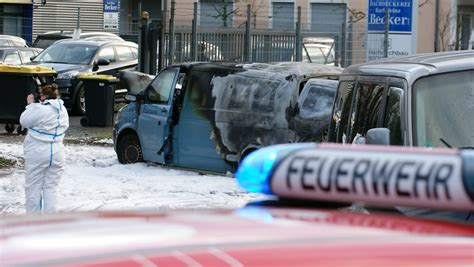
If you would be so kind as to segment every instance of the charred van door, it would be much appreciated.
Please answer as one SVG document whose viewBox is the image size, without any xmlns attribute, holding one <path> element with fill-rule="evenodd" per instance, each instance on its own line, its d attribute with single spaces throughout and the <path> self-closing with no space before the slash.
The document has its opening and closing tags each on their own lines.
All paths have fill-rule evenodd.
<svg viewBox="0 0 474 267">
<path fill-rule="evenodd" d="M 333 105 L 337 89 L 338 81 L 325 79 L 309 79 L 298 98 L 294 129 L 295 129 L 298 142 L 319 142 L 323 136 L 330 120 Z"/>
<path fill-rule="evenodd" d="M 163 71 L 155 78 L 147 88 L 145 92 L 145 101 L 140 107 L 140 113 L 138 117 L 138 123 L 137 127 L 142 147 L 144 159 L 147 161 L 151 161 L 161 163 L 165 163 L 165 156 L 166 152 L 164 150 L 167 140 L 170 128 L 170 119 L 172 111 L 172 101 L 176 82 L 179 72 L 179 68 L 171 68 Z"/>
</svg>

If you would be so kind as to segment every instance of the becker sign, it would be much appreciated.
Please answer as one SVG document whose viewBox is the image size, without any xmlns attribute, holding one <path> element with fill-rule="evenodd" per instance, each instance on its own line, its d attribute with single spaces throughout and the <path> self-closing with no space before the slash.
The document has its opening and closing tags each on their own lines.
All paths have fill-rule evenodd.
<svg viewBox="0 0 474 267">
<path fill-rule="evenodd" d="M 388 5 L 389 13 L 389 32 L 411 32 L 412 28 L 413 0 L 369 0 L 368 13 L 368 31 L 384 31 L 386 19 L 385 11 Z"/>
</svg>

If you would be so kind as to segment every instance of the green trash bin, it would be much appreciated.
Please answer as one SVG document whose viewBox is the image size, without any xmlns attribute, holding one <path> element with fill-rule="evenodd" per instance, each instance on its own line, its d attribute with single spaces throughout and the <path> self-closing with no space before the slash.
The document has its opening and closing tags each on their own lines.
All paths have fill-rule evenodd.
<svg viewBox="0 0 474 267">
<path fill-rule="evenodd" d="M 114 107 L 115 99 L 115 92 L 116 84 L 120 81 L 116 77 L 109 75 L 87 75 L 79 77 L 83 81 L 84 87 L 86 117 L 81 118 L 81 126 L 103 127 L 112 126 L 113 124 Z"/>
<path fill-rule="evenodd" d="M 17 131 L 18 134 L 22 134 L 26 133 L 26 129 L 22 129 L 21 125 L 19 125 L 20 114 L 25 110 L 26 103 L 26 98 L 28 94 L 34 94 L 36 98 L 39 94 L 39 88 L 40 86 L 53 83 L 57 73 L 51 67 L 33 66 L 18 66 L 0 65 L 0 91 L 3 95 L 0 99 L 0 123 L 5 124 L 5 129 L 8 133 L 12 133 L 15 129 L 15 124 L 18 124 Z"/>
</svg>

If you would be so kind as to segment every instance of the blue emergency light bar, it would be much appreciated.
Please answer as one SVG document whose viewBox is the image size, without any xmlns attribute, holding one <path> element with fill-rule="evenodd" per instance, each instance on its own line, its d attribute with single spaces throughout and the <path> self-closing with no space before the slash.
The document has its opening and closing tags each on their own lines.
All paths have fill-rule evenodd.
<svg viewBox="0 0 474 267">
<path fill-rule="evenodd" d="M 288 198 L 363 203 L 374 205 L 407 206 L 448 210 L 474 211 L 474 150 L 436 149 L 383 146 L 347 146 L 332 144 L 299 143 L 271 146 L 257 150 L 244 159 L 236 174 L 238 183 L 249 192 L 256 192 Z"/>
</svg>

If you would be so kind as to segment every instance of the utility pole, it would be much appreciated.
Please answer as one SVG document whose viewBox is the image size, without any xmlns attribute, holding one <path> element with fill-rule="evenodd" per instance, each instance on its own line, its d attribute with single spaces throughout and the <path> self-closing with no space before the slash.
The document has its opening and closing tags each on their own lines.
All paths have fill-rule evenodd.
<svg viewBox="0 0 474 267">
<path fill-rule="evenodd" d="M 174 25 L 175 21 L 175 0 L 171 0 L 170 15 L 169 42 L 169 56 L 168 54 L 169 60 L 169 65 L 175 64 L 174 63 L 174 50 L 175 26 Z"/>
<path fill-rule="evenodd" d="M 439 52 L 440 51 L 439 46 L 439 19 L 440 13 L 439 15 L 440 9 L 440 1 L 438 0 L 436 0 L 435 7 L 435 24 L 434 43 L 434 50 L 435 52 Z"/>
<path fill-rule="evenodd" d="M 389 43 L 389 34 L 390 18 L 388 1 L 386 2 L 385 13 L 385 18 L 384 37 L 384 57 L 386 58 L 388 57 Z"/>
</svg>

